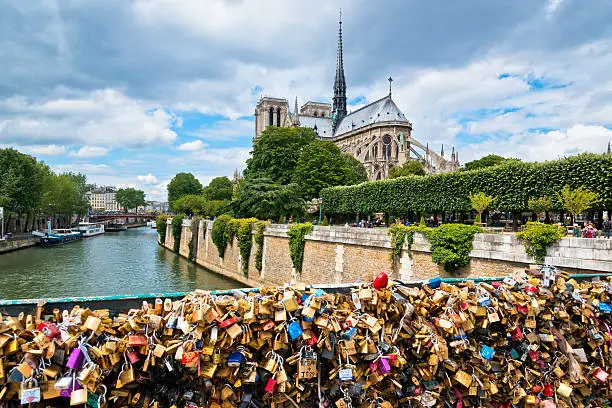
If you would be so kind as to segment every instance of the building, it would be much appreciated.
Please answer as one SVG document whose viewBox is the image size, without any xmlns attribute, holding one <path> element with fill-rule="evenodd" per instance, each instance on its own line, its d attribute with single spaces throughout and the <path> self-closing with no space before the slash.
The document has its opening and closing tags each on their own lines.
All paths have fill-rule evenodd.
<svg viewBox="0 0 612 408">
<path fill-rule="evenodd" d="M 268 126 L 279 126 L 284 127 L 299 126 L 312 128 L 322 140 L 334 141 L 343 151 L 351 154 L 364 164 L 369 178 L 373 180 L 388 178 L 390 169 L 396 166 L 400 166 L 410 160 L 417 160 L 421 162 L 428 173 L 446 172 L 456 170 L 459 166 L 458 154 L 453 147 L 449 159 L 445 155 L 443 145 L 439 155 L 429 149 L 429 145 L 421 143 L 412 137 L 412 124 L 392 99 L 391 84 L 393 79 L 389 77 L 389 94 L 353 112 L 347 112 L 346 83 L 343 64 L 342 31 L 342 21 L 339 21 L 337 64 L 334 82 L 332 104 L 309 101 L 298 108 L 298 101 L 296 96 L 293 112 L 290 112 L 288 99 L 263 97 L 259 100 L 255 110 L 255 133 L 254 142 Z"/>
<path fill-rule="evenodd" d="M 169 210 L 169 203 L 167 202 L 153 201 L 148 201 L 147 204 L 144 209 L 147 212 L 152 212 L 167 213 Z"/>
<path fill-rule="evenodd" d="M 92 211 L 120 211 L 120 205 L 115 200 L 115 196 L 117 189 L 111 186 L 106 186 L 98 187 L 94 186 L 90 186 L 90 188 L 86 195 L 89 201 Z"/>
</svg>

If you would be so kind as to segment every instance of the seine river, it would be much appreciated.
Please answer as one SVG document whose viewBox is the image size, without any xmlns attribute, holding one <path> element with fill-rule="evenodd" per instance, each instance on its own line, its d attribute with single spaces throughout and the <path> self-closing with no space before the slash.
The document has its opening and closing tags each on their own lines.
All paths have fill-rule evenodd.
<svg viewBox="0 0 612 408">
<path fill-rule="evenodd" d="M 226 289 L 239 287 L 238 283 L 224 278 L 189 262 L 157 244 L 157 232 L 148 228 L 144 227 L 116 233 L 109 233 L 53 248 L 30 248 L 0 255 L 0 299 L 7 299 L 80 296 L 137 294 L 142 293 L 187 291 L 195 289 Z"/>
</svg>

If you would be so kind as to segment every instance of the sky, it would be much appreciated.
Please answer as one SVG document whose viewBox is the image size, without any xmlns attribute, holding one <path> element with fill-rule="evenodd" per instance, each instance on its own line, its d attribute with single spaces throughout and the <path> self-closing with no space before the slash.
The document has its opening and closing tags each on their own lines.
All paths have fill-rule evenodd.
<svg viewBox="0 0 612 408">
<path fill-rule="evenodd" d="M 393 98 L 413 125 L 413 137 L 435 149 L 455 147 L 462 163 L 492 153 L 534 161 L 554 159 L 586 151 L 603 153 L 612 137 L 612 4 L 609 0 L 420 1 L 414 0 L 308 0 L 5 0 L 0 3 L 0 147 L 10 146 L 39 158 L 58 172 L 71 171 L 84 172 L 92 183 L 144 189 L 149 200 L 166 200 L 166 185 L 177 172 L 192 172 L 205 186 L 214 176 L 232 176 L 235 169 L 243 170 L 252 144 L 254 107 L 261 96 L 330 102 L 335 69 L 339 8 L 343 17 L 344 55 L 349 111 L 386 95 L 389 75 L 393 77 Z"/>
</svg>

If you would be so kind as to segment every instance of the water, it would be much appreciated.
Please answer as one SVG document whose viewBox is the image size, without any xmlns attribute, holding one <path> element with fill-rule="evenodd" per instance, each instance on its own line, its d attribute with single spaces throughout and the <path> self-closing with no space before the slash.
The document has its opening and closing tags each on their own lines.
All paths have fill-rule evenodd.
<svg viewBox="0 0 612 408">
<path fill-rule="evenodd" d="M 239 283 L 226 279 L 192 263 L 157 244 L 157 232 L 149 228 L 137 228 L 117 233 L 109 233 L 53 248 L 30 248 L 0 255 L 0 298 L 4 299 L 135 294 L 142 293 L 187 291 L 195 289 L 226 289 L 240 287 Z"/>
</svg>

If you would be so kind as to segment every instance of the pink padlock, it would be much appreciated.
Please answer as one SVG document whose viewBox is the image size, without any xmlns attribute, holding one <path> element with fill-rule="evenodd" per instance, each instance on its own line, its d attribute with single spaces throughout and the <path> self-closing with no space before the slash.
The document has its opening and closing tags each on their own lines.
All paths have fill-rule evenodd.
<svg viewBox="0 0 612 408">
<path fill-rule="evenodd" d="M 378 368 L 379 368 L 378 364 L 376 362 L 372 362 L 369 364 L 371 372 L 378 372 Z"/>
<path fill-rule="evenodd" d="M 131 364 L 135 364 L 140 361 L 140 357 L 139 357 L 137 352 L 133 350 L 127 353 L 127 356 Z"/>
<path fill-rule="evenodd" d="M 384 374 L 388 373 L 391 369 L 390 365 L 387 359 L 383 357 L 382 357 L 377 361 L 380 372 L 380 373 L 384 375 Z"/>
<path fill-rule="evenodd" d="M 598 379 L 600 381 L 604 383 L 607 382 L 609 375 L 608 373 L 599 367 L 593 372 L 594 377 Z"/>
<path fill-rule="evenodd" d="M 73 379 L 71 384 L 70 387 L 63 389 L 60 390 L 60 396 L 63 397 L 69 398 L 71 396 L 72 392 L 83 388 L 80 384 L 79 382 L 74 379 Z"/>
<path fill-rule="evenodd" d="M 85 357 L 84 353 L 79 347 L 75 347 L 72 351 L 66 364 L 67 368 L 75 370 L 79 370 L 83 362 Z"/>
<path fill-rule="evenodd" d="M 277 382 L 272 376 L 267 382 L 267 383 L 265 387 L 265 392 L 271 394 L 275 393 L 277 386 Z"/>
</svg>

